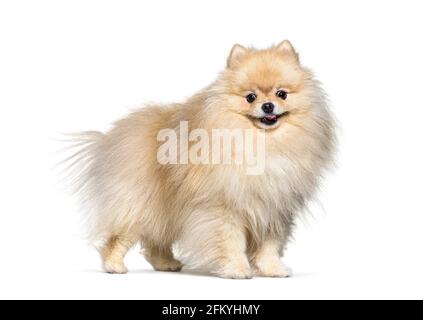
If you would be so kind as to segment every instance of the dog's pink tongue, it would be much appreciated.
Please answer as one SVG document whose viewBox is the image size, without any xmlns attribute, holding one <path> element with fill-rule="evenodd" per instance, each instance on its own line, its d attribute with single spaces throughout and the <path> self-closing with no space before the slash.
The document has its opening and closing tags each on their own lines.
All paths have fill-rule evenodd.
<svg viewBox="0 0 423 320">
<path fill-rule="evenodd" d="M 272 121 L 277 119 L 277 116 L 275 115 L 268 115 L 264 117 L 266 118 L 265 119 Z"/>
</svg>

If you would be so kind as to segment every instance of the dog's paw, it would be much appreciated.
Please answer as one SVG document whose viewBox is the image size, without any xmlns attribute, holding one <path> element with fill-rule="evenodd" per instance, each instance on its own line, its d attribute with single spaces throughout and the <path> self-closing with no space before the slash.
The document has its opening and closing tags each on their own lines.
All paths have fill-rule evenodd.
<svg viewBox="0 0 423 320">
<path fill-rule="evenodd" d="M 283 264 L 279 259 L 273 259 L 270 261 L 265 261 L 267 262 L 262 261 L 256 265 L 256 268 L 255 273 L 257 276 L 268 277 L 277 277 L 284 278 L 289 277 L 293 274 L 292 273 L 291 269 Z"/>
<path fill-rule="evenodd" d="M 181 270 L 183 266 L 182 263 L 175 259 L 171 259 L 173 260 L 165 260 L 155 261 L 154 265 L 153 266 L 156 271 L 166 271 L 177 272 Z"/>
<path fill-rule="evenodd" d="M 119 262 L 111 261 L 110 260 L 104 262 L 103 267 L 105 271 L 106 272 L 112 274 L 125 274 L 129 271 L 128 270 L 124 264 Z"/>
<path fill-rule="evenodd" d="M 216 271 L 216 275 L 222 278 L 231 279 L 251 279 L 253 276 L 253 272 L 249 264 L 234 264 L 232 263 L 227 265 L 222 268 L 217 272 Z"/>
<path fill-rule="evenodd" d="M 253 276 L 253 272 L 250 270 L 245 270 L 229 269 L 225 269 L 227 270 L 217 272 L 217 276 L 218 276 L 222 278 L 229 279 L 251 279 Z"/>
</svg>

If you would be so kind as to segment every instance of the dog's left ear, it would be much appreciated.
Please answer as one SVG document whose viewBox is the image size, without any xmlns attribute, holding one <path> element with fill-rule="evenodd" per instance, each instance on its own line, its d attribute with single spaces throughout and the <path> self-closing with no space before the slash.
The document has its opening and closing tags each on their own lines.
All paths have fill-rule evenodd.
<svg viewBox="0 0 423 320">
<path fill-rule="evenodd" d="M 278 50 L 282 53 L 286 55 L 291 56 L 298 62 L 299 62 L 299 56 L 290 41 L 286 40 L 284 40 L 276 46 L 277 51 Z"/>
<path fill-rule="evenodd" d="M 239 44 L 235 44 L 232 48 L 229 56 L 227 60 L 227 67 L 230 68 L 237 64 L 248 51 L 248 49 L 243 46 Z"/>
</svg>

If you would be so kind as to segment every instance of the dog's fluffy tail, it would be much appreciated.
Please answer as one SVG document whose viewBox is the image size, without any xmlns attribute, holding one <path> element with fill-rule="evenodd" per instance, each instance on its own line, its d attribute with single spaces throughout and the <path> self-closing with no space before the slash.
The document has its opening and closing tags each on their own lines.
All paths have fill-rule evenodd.
<svg viewBox="0 0 423 320">
<path fill-rule="evenodd" d="M 92 165 L 95 158 L 97 148 L 106 135 L 97 131 L 87 131 L 73 134 L 67 134 L 65 141 L 69 143 L 67 147 L 63 150 L 68 154 L 59 164 L 63 172 L 70 183 L 69 184 L 72 188 L 74 192 L 79 192 L 86 185 L 90 170 L 92 169 Z"/>
<path fill-rule="evenodd" d="M 61 177 L 72 194 L 78 198 L 78 202 L 82 205 L 82 209 L 87 213 L 83 218 L 85 227 L 87 225 L 87 240 L 94 240 L 94 236 L 91 229 L 92 225 L 93 205 L 91 188 L 92 180 L 94 176 L 95 167 L 95 161 L 102 144 L 106 137 L 105 133 L 94 131 L 87 131 L 73 134 L 66 134 L 64 141 L 68 144 L 63 150 L 66 154 L 63 160 L 60 161 L 58 165 L 60 167 Z"/>
</svg>

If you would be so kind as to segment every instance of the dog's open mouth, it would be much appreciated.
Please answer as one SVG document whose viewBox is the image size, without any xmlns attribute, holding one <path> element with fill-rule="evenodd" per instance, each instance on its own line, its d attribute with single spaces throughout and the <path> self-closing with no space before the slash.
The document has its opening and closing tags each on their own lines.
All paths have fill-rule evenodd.
<svg viewBox="0 0 423 320">
<path fill-rule="evenodd" d="M 264 116 L 266 117 L 260 118 L 260 122 L 267 125 L 271 125 L 275 124 L 278 120 L 278 116 L 273 114 L 272 115 L 268 115 Z"/>
<path fill-rule="evenodd" d="M 283 117 L 288 115 L 288 112 L 285 112 L 281 114 L 270 114 L 263 116 L 265 117 L 257 118 L 253 117 L 253 119 L 258 120 L 263 124 L 267 126 L 271 126 L 277 123 L 279 119 Z"/>
</svg>

